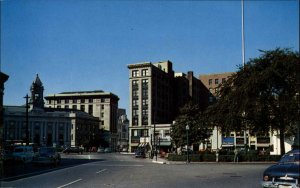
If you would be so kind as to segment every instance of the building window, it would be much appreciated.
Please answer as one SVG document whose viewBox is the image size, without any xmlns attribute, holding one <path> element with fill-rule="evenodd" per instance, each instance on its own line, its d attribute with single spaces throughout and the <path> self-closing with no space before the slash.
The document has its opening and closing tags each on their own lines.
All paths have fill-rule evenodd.
<svg viewBox="0 0 300 188">
<path fill-rule="evenodd" d="M 138 77 L 139 75 L 139 70 L 133 70 L 132 73 L 132 77 Z"/>
<path fill-rule="evenodd" d="M 104 105 L 101 105 L 101 110 L 105 109 L 104 108 Z"/>
<path fill-rule="evenodd" d="M 59 105 L 57 105 L 57 108 L 60 109 L 62 107 Z"/>
<path fill-rule="evenodd" d="M 142 76 L 148 76 L 148 71 L 149 73 L 148 69 L 143 69 L 142 72 Z"/>
<path fill-rule="evenodd" d="M 148 79 L 143 79 L 142 82 L 142 87 L 145 88 L 143 87 L 148 87 Z"/>
<path fill-rule="evenodd" d="M 218 85 L 219 83 L 219 79 L 215 79 L 215 84 Z"/>
<path fill-rule="evenodd" d="M 132 120 L 133 126 L 137 126 L 138 124 L 138 113 L 139 113 L 137 109 L 134 109 L 133 112 L 132 116 L 134 116 L 132 118 L 133 122 Z"/>
<path fill-rule="evenodd" d="M 105 99 L 103 98 L 101 98 L 101 102 L 105 102 Z"/>
<path fill-rule="evenodd" d="M 142 91 L 142 97 L 144 98 L 148 98 L 148 88 L 143 88 Z"/>
<path fill-rule="evenodd" d="M 138 130 L 133 130 L 133 136 L 138 136 Z"/>
<path fill-rule="evenodd" d="M 105 117 L 104 116 L 104 113 L 101 113 L 101 118 Z"/>
<path fill-rule="evenodd" d="M 138 124 L 138 118 L 136 117 L 134 118 L 133 119 L 133 123 L 132 121 L 133 125 L 133 126 L 137 126 Z"/>
<path fill-rule="evenodd" d="M 69 109 L 69 105 L 65 105 L 65 109 Z"/>
<path fill-rule="evenodd" d="M 84 112 L 85 110 L 85 105 L 81 105 L 80 108 L 80 110 Z"/>
<path fill-rule="evenodd" d="M 212 79 L 209 79 L 209 85 L 212 85 Z"/>
<path fill-rule="evenodd" d="M 81 99 L 80 101 L 81 103 L 85 103 L 85 99 Z"/>
<path fill-rule="evenodd" d="M 76 110 L 77 109 L 77 105 L 72 105 L 72 109 Z"/>
<path fill-rule="evenodd" d="M 132 93 L 133 98 L 134 97 L 138 97 L 138 90 L 133 90 Z"/>
<path fill-rule="evenodd" d="M 65 103 L 69 103 L 69 99 L 65 99 Z"/>
<path fill-rule="evenodd" d="M 143 109 L 142 112 L 142 124 L 144 125 L 148 125 L 148 109 Z"/>
<path fill-rule="evenodd" d="M 138 101 L 139 100 L 135 99 L 133 100 L 132 101 L 132 106 L 134 107 L 138 107 Z"/>
<path fill-rule="evenodd" d="M 148 99 L 143 99 L 142 102 L 143 107 L 147 107 L 148 105 Z"/>
<path fill-rule="evenodd" d="M 93 105 L 89 105 L 88 108 L 88 112 L 91 116 L 93 113 Z"/>
<path fill-rule="evenodd" d="M 138 80 L 133 80 L 132 83 L 132 87 L 137 88 L 138 88 L 138 84 L 139 84 Z"/>
<path fill-rule="evenodd" d="M 61 104 L 61 100 L 59 98 L 57 101 L 57 104 Z"/>
<path fill-rule="evenodd" d="M 149 117 L 148 116 L 148 109 L 143 109 L 142 111 L 142 115 L 145 116 Z"/>
<path fill-rule="evenodd" d="M 87 99 L 89 100 L 89 103 L 93 103 L 93 99 L 89 98 L 91 99 Z"/>
<path fill-rule="evenodd" d="M 77 103 L 77 99 L 73 99 L 73 103 Z"/>
<path fill-rule="evenodd" d="M 149 130 L 146 129 L 142 130 L 141 135 L 143 137 L 148 137 L 149 136 L 148 131 Z"/>
</svg>

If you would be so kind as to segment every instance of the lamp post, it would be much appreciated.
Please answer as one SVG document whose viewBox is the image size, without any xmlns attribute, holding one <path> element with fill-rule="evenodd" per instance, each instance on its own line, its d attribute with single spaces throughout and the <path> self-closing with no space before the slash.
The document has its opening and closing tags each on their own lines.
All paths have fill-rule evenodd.
<svg viewBox="0 0 300 188">
<path fill-rule="evenodd" d="M 186 125 L 186 129 L 187 143 L 187 161 L 186 162 L 188 165 L 189 161 L 189 153 L 188 149 L 190 148 L 188 148 L 189 142 L 188 133 L 189 129 L 189 125 Z"/>
<path fill-rule="evenodd" d="M 26 146 L 30 145 L 29 144 L 29 129 L 28 131 L 29 127 L 29 119 L 28 121 L 29 117 L 28 112 L 29 107 L 28 102 L 29 97 L 28 94 L 24 97 L 26 100 Z"/>
</svg>

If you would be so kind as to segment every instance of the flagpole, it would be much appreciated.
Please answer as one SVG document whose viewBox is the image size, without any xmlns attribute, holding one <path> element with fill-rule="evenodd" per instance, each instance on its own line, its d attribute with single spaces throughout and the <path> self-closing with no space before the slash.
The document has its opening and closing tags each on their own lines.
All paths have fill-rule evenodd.
<svg viewBox="0 0 300 188">
<path fill-rule="evenodd" d="M 242 57 L 243 69 L 245 66 L 245 42 L 244 38 L 245 40 L 244 31 L 244 0 L 241 0 L 242 6 Z M 244 131 L 244 140 L 245 152 L 246 150 L 247 140 L 247 136 L 246 129 Z"/>
<path fill-rule="evenodd" d="M 241 0 L 242 6 L 242 58 L 243 66 L 245 66 L 245 44 L 244 37 L 245 39 L 244 34 L 244 0 Z"/>
</svg>

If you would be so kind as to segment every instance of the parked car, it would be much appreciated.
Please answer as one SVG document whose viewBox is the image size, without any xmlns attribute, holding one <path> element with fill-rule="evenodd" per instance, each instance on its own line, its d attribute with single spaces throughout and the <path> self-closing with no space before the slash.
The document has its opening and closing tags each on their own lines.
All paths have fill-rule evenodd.
<svg viewBox="0 0 300 188">
<path fill-rule="evenodd" d="M 299 188 L 300 182 L 300 173 L 299 175 L 300 169 L 300 150 L 292 150 L 283 155 L 279 162 L 275 165 L 273 165 L 266 169 L 263 174 L 263 179 L 261 183 L 262 187 L 274 187 L 295 188 Z"/>
<path fill-rule="evenodd" d="M 106 153 L 111 153 L 111 151 L 112 153 L 111 148 L 105 148 L 104 151 Z"/>
<path fill-rule="evenodd" d="M 34 159 L 34 162 L 40 164 L 51 164 L 55 165 L 60 164 L 61 160 L 61 157 L 59 153 L 58 153 L 54 147 L 43 147 L 39 148 L 38 152 Z"/>
<path fill-rule="evenodd" d="M 103 148 L 98 148 L 97 151 L 97 153 L 104 153 L 105 151 L 105 149 Z"/>
<path fill-rule="evenodd" d="M 135 157 L 138 158 L 145 158 L 146 157 L 145 152 L 144 150 L 139 149 L 135 151 Z"/>
<path fill-rule="evenodd" d="M 64 148 L 63 153 L 67 153 L 67 154 L 71 153 L 75 153 L 82 154 L 84 150 L 82 147 L 69 147 L 65 149 Z"/>
<path fill-rule="evenodd" d="M 32 162 L 33 158 L 34 158 L 34 154 L 33 147 L 31 146 L 16 146 L 13 151 L 12 154 L 12 156 L 13 160 L 18 161 L 25 162 L 23 163 Z"/>
</svg>

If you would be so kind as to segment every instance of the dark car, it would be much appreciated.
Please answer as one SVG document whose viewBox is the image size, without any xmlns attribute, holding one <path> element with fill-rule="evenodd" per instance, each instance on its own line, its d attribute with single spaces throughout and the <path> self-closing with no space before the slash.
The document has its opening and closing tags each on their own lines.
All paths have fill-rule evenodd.
<svg viewBox="0 0 300 188">
<path fill-rule="evenodd" d="M 71 153 L 75 153 L 82 154 L 84 149 L 81 147 L 70 147 L 66 148 L 64 151 L 63 149 L 63 153 L 67 153 L 67 154 Z"/>
<path fill-rule="evenodd" d="M 299 167 L 300 161 L 300 150 L 293 150 L 283 155 L 279 162 L 275 165 L 273 165 L 266 169 L 263 174 L 263 180 L 260 184 L 264 187 L 293 188 L 299 188 L 300 166 Z"/>
<path fill-rule="evenodd" d="M 40 148 L 39 148 L 37 153 L 35 157 L 33 162 L 35 163 L 42 164 L 51 164 L 56 165 L 60 163 L 61 161 L 61 157 L 59 153 L 58 153 L 54 147 L 42 147 Z"/>
<path fill-rule="evenodd" d="M 142 150 L 136 150 L 135 153 L 135 157 L 138 158 L 145 158 L 146 156 L 145 155 L 145 151 L 141 149 Z"/>
</svg>

